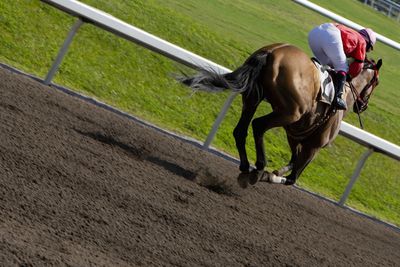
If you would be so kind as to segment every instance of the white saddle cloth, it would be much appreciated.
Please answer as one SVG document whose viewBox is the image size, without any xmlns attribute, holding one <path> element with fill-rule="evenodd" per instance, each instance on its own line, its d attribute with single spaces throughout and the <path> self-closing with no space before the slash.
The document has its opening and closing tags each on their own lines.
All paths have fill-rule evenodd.
<svg viewBox="0 0 400 267">
<path fill-rule="evenodd" d="M 319 62 L 313 59 L 313 62 L 319 71 L 320 73 L 320 88 L 321 92 L 319 101 L 329 104 L 333 102 L 335 95 L 335 90 L 334 85 L 332 79 L 327 70 L 326 66 L 322 66 Z"/>
</svg>

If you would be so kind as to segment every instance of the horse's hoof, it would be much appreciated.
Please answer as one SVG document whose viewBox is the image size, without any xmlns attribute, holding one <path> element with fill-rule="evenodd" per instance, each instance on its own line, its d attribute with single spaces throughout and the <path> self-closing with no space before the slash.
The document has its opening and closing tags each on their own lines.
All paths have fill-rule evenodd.
<svg viewBox="0 0 400 267">
<path fill-rule="evenodd" d="M 255 185 L 253 184 L 257 183 L 257 181 L 262 179 L 264 174 L 264 171 L 262 170 L 253 169 L 250 173 L 249 178 L 249 182 L 251 185 Z"/>
<path fill-rule="evenodd" d="M 240 187 L 244 189 L 248 187 L 249 183 L 249 179 L 250 173 L 248 172 L 242 172 L 238 175 L 237 180 L 237 181 Z"/>
<path fill-rule="evenodd" d="M 249 184 L 252 185 L 254 185 L 259 180 L 261 180 L 264 174 L 264 171 L 256 170 L 258 169 L 254 169 L 250 172 L 242 172 L 238 175 L 237 179 L 238 183 L 241 188 L 247 188 Z"/>
</svg>

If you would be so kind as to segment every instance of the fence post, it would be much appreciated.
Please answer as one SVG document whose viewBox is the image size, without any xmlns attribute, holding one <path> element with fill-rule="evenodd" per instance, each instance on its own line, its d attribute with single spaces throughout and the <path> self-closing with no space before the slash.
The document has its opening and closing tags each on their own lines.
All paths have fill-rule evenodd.
<svg viewBox="0 0 400 267">
<path fill-rule="evenodd" d="M 60 50 L 49 71 L 44 81 L 44 84 L 49 85 L 55 74 L 62 60 L 65 55 L 72 40 L 77 31 L 84 22 L 79 17 L 78 19 L 72 27 Z"/>
<path fill-rule="evenodd" d="M 365 163 L 367 159 L 374 151 L 374 149 L 370 148 L 361 156 L 361 157 L 353 174 L 339 202 L 337 203 L 341 206 L 343 206 L 347 199 L 353 187 L 361 172 L 361 170 Z"/>
</svg>

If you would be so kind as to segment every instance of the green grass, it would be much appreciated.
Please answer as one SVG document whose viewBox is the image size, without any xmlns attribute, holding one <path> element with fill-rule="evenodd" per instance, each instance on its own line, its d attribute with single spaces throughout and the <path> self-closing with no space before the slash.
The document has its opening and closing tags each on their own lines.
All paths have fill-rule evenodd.
<svg viewBox="0 0 400 267">
<path fill-rule="evenodd" d="M 169 75 L 186 68 L 168 59 L 86 23 L 78 32 L 54 82 L 73 88 L 168 129 L 204 140 L 229 93 L 213 94 L 197 93 L 193 95 L 191 91 L 177 84 Z M 295 44 L 311 55 L 307 42 L 307 33 L 314 26 L 329 20 L 291 1 L 253 0 L 184 0 L 157 1 L 153 0 L 84 0 L 84 2 L 111 14 L 127 22 L 224 66 L 233 69 L 239 66 L 250 53 L 264 45 L 275 42 L 287 42 Z M 45 76 L 63 41 L 75 19 L 54 8 L 35 0 L 0 1 L 0 61 L 41 77 Z M 375 153 L 368 160 L 350 196 L 348 204 L 367 213 L 400 225 L 400 165 L 397 161 Z M 372 56 L 383 58 L 384 64 L 381 70 L 381 82 L 372 99 L 369 108 L 363 115 L 366 130 L 396 144 L 400 144 L 400 115 L 399 98 L 400 52 L 379 43 Z M 343 192 L 359 158 L 367 149 L 339 136 L 332 147 L 323 150 L 298 180 L 301 186 L 338 200 Z M 353 20 L 397 41 L 400 35 L 400 24 L 356 1 L 339 0 L 335 1 L 313 1 L 318 4 Z M 232 131 L 238 120 L 241 108 L 240 99 L 236 98 L 217 134 L 213 145 L 237 157 Z M 286 163 L 290 156 L 283 129 L 273 129 L 267 133 L 265 139 L 270 169 L 276 168 Z M 249 137 L 247 150 L 254 161 L 254 142 Z M 270 111 L 270 106 L 263 104 L 256 115 L 264 114 Z M 353 114 L 346 118 L 347 122 L 357 126 L 357 117 Z"/>
</svg>

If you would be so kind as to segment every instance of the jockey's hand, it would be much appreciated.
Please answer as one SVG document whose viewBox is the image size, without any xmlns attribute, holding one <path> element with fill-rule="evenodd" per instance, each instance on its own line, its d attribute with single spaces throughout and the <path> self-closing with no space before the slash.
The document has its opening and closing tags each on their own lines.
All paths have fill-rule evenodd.
<svg viewBox="0 0 400 267">
<path fill-rule="evenodd" d="M 346 75 L 346 80 L 347 82 L 351 82 L 352 80 L 352 78 L 350 74 L 348 72 Z"/>
</svg>

